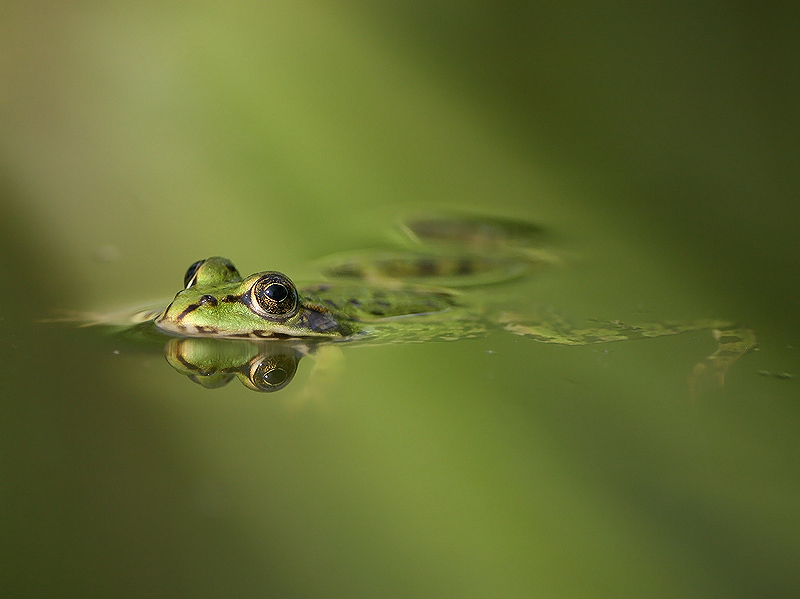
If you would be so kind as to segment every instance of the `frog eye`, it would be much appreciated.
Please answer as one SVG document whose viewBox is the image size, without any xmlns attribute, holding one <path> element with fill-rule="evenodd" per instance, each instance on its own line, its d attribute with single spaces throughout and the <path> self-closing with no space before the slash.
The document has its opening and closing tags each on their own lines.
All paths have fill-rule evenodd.
<svg viewBox="0 0 800 599">
<path fill-rule="evenodd" d="M 245 384 L 255 390 L 262 392 L 273 392 L 284 388 L 290 383 L 297 369 L 299 359 L 293 355 L 281 354 L 276 354 L 258 360 L 250 366 Z"/>
<path fill-rule="evenodd" d="M 199 260 L 191 265 L 187 270 L 184 279 L 184 284 L 185 290 L 193 286 L 196 280 L 197 273 L 200 267 L 206 260 Z"/>
<path fill-rule="evenodd" d="M 184 284 L 186 290 L 196 285 L 217 285 L 240 282 L 242 278 L 235 266 L 228 259 L 216 256 L 195 262 L 188 269 L 184 278 Z"/>
<path fill-rule="evenodd" d="M 289 317 L 296 312 L 299 304 L 298 295 L 295 287 L 289 278 L 280 273 L 270 272 L 259 278 L 250 290 L 250 306 L 259 308 L 265 317 Z"/>
</svg>

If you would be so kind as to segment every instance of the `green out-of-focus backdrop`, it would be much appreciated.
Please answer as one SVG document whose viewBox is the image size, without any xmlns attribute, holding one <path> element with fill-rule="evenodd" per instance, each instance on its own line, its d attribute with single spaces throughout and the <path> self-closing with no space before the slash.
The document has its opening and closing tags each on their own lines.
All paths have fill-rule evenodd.
<svg viewBox="0 0 800 599">
<path fill-rule="evenodd" d="M 0 22 L 0 477 L 0 597 L 553 598 L 800 597 L 800 268 L 799 8 L 797 3 L 673 2 L 302 1 L 154 2 L 59 2 L 5 1 Z M 707 383 L 692 397 L 685 382 L 695 362 L 715 347 L 702 333 L 601 347 L 555 347 L 502 333 L 459 342 L 344 349 L 339 375 L 313 385 L 312 358 L 302 361 L 293 384 L 276 394 L 255 394 L 236 382 L 206 390 L 170 369 L 163 355 L 48 319 L 70 311 L 95 312 L 174 295 L 189 264 L 208 255 L 227 255 L 246 273 L 273 268 L 312 281 L 325 254 L 383 245 L 397 218 L 429 208 L 458 208 L 539 222 L 567 259 L 534 284 L 528 301 L 579 318 L 726 318 L 755 330 L 760 346 L 733 365 L 723 388 Z"/>
</svg>

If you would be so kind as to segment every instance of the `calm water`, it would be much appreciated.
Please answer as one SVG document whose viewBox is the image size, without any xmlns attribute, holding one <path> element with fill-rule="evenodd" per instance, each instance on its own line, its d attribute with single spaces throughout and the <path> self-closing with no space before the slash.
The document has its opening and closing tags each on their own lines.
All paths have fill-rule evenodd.
<svg viewBox="0 0 800 599">
<path fill-rule="evenodd" d="M 766 328 L 761 352 L 746 355 L 733 366 L 723 389 L 707 383 L 693 399 L 686 382 L 693 363 L 714 349 L 708 333 L 589 347 L 553 347 L 498 331 L 485 338 L 448 343 L 346 348 L 337 375 L 316 371 L 314 358 L 304 358 L 292 383 L 277 394 L 258 394 L 235 381 L 220 389 L 203 389 L 169 367 L 158 346 L 142 346 L 61 325 L 31 322 L 34 315 L 56 303 L 22 307 L 22 318 L 5 318 L 4 510 L 12 584 L 46 594 L 68 586 L 81 596 L 118 592 L 144 596 L 167 588 L 176 594 L 257 596 L 266 589 L 278 596 L 532 596 L 546 588 L 560 596 L 747 596 L 768 588 L 777 594 L 794 584 L 796 471 L 797 381 L 765 377 L 758 370 L 798 372 L 798 352 Z M 580 296 L 594 276 L 584 266 L 582 284 L 570 282 L 577 273 L 567 270 L 539 276 L 544 295 Z M 47 300 L 54 290 L 47 279 L 26 282 L 27 293 Z M 633 309 L 623 296 L 618 311 Z M 15 305 L 8 288 L 4 306 Z M 603 303 L 582 301 L 585 310 Z"/>
<path fill-rule="evenodd" d="M 514 87 L 499 71 L 477 73 L 478 82 L 497 84 L 497 92 L 461 87 L 461 64 L 448 53 L 467 44 L 468 16 L 456 19 L 433 44 L 426 30 L 413 42 L 412 25 L 436 15 L 335 10 L 310 3 L 306 11 L 238 3 L 231 12 L 133 14 L 84 10 L 41 16 L 19 5 L 2 31 L 16 49 L 1 60 L 12 93 L 1 104 L 11 117 L 0 124 L 0 273 L 0 326 L 3 415 L 0 421 L 0 587 L 3 597 L 71 596 L 318 597 L 788 597 L 800 594 L 800 451 L 800 333 L 791 204 L 788 136 L 772 138 L 771 180 L 759 159 L 745 160 L 757 123 L 739 138 L 720 121 L 681 119 L 679 136 L 660 130 L 661 115 L 686 105 L 643 106 L 628 128 L 610 128 L 614 93 L 595 89 L 604 116 L 592 122 L 583 100 L 560 107 L 570 85 L 551 75 L 583 61 L 533 53 L 525 64 L 512 63 L 519 40 L 494 48 L 480 65 L 511 64 L 529 77 Z M 102 310 L 174 295 L 190 262 L 211 254 L 228 255 L 244 273 L 273 268 L 313 281 L 316 257 L 390 243 L 393 219 L 431 204 L 481 209 L 542 223 L 566 264 L 537 274 L 523 289 L 527 302 L 569 317 L 633 320 L 726 318 L 754 329 L 760 347 L 734 364 L 723 387 L 704 383 L 693 398 L 686 381 L 695 363 L 715 349 L 708 332 L 602 346 L 558 347 L 495 331 L 483 338 L 447 343 L 343 348 L 340 362 L 302 358 L 293 381 L 277 394 L 254 393 L 238 382 L 206 390 L 171 368 L 158 345 L 140 345 L 44 319 L 65 310 Z M 554 87 L 549 120 L 531 107 L 532 123 L 516 119 L 541 77 Z M 704 145 L 721 131 L 730 133 L 713 153 Z M 641 74 L 659 61 L 644 53 Z M 618 92 L 633 104 L 640 89 Z M 418 56 L 423 43 L 436 64 Z"/>
</svg>

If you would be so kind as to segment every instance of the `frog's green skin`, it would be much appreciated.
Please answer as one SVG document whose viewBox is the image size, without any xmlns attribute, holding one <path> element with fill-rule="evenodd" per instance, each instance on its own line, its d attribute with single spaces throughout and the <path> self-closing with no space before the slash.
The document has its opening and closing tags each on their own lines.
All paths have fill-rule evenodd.
<svg viewBox="0 0 800 599">
<path fill-rule="evenodd" d="M 525 275 L 533 267 L 554 262 L 555 258 L 535 246 L 542 232 L 532 225 L 497 218 L 422 218 L 404 224 L 407 236 L 423 244 L 423 250 L 366 254 L 335 259 L 323 271 L 332 279 L 358 281 L 352 284 L 324 283 L 299 288 L 284 274 L 270 270 L 243 277 L 227 258 L 214 257 L 194 263 L 186 273 L 184 287 L 164 311 L 146 313 L 139 319 L 151 322 L 158 330 L 177 337 L 260 340 L 352 341 L 361 339 L 376 342 L 449 340 L 482 335 L 492 323 L 511 332 L 549 343 L 575 345 L 661 336 L 702 329 L 713 330 L 719 344 L 718 350 L 697 366 L 696 373 L 711 369 L 721 381 L 727 366 L 754 344 L 752 332 L 731 327 L 730 323 L 711 320 L 682 323 L 647 323 L 633 326 L 618 322 L 594 322 L 583 328 L 572 327 L 549 314 L 541 318 L 499 310 L 493 314 L 480 302 L 471 302 L 470 285 L 481 285 Z M 463 289 L 454 290 L 451 282 L 458 280 Z M 451 288 L 437 287 L 445 280 Z"/>
</svg>

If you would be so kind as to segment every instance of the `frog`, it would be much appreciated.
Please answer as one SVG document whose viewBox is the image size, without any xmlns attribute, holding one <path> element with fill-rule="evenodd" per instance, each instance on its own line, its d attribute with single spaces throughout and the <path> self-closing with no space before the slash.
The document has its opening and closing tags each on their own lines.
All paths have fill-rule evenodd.
<svg viewBox="0 0 800 599">
<path fill-rule="evenodd" d="M 322 270 L 328 281 L 299 287 L 286 275 L 277 271 L 262 271 L 244 278 L 228 258 L 215 256 L 194 262 L 185 273 L 183 288 L 165 309 L 145 316 L 159 330 L 173 336 L 230 339 L 284 340 L 317 338 L 333 341 L 376 340 L 393 342 L 460 338 L 478 335 L 487 329 L 477 306 L 471 304 L 456 287 L 487 285 L 520 277 L 533 265 L 554 259 L 546 252 L 528 247 L 538 228 L 518 221 L 483 218 L 426 218 L 406 221 L 402 227 L 406 236 L 426 249 L 353 254 L 328 260 Z M 457 246 L 457 251 L 444 251 L 436 245 Z"/>
<path fill-rule="evenodd" d="M 721 385 L 728 367 L 756 344 L 753 332 L 718 319 L 630 324 L 618 321 L 593 321 L 578 327 L 553 313 L 525 314 L 492 300 L 492 289 L 530 275 L 533 271 L 561 263 L 561 257 L 543 244 L 544 229 L 522 220 L 480 216 L 447 215 L 426 215 L 404 221 L 399 228 L 412 246 L 393 251 L 371 251 L 330 257 L 320 267 L 326 280 L 301 286 L 280 271 L 266 270 L 244 277 L 229 258 L 214 256 L 193 262 L 185 273 L 183 287 L 166 307 L 138 313 L 136 320 L 139 331 L 143 326 L 170 337 L 258 343 L 260 356 L 273 354 L 263 344 L 274 343 L 313 347 L 319 344 L 451 341 L 485 335 L 494 327 L 544 343 L 567 345 L 584 345 L 656 337 L 709 329 L 718 343 L 716 351 L 695 366 L 691 384 L 702 375 L 711 373 Z M 208 356 L 216 354 L 189 344 L 177 352 L 173 342 L 172 361 L 191 370 L 191 356 L 204 356 L 196 371 L 209 372 Z M 235 369 L 228 366 L 222 380 L 230 379 Z M 242 365 L 254 362 L 249 352 Z M 313 352 L 307 349 L 297 356 Z"/>
<path fill-rule="evenodd" d="M 333 341 L 353 341 L 366 338 L 377 338 L 393 341 L 427 340 L 434 337 L 469 336 L 484 328 L 459 300 L 458 294 L 448 290 L 414 286 L 364 284 L 358 285 L 340 285 L 320 283 L 299 287 L 285 274 L 275 271 L 262 271 L 243 278 L 228 259 L 221 257 L 210 257 L 194 264 L 187 270 L 185 287 L 165 309 L 153 318 L 153 325 L 159 330 L 173 336 L 228 339 L 280 340 L 297 339 L 323 339 Z"/>
</svg>

